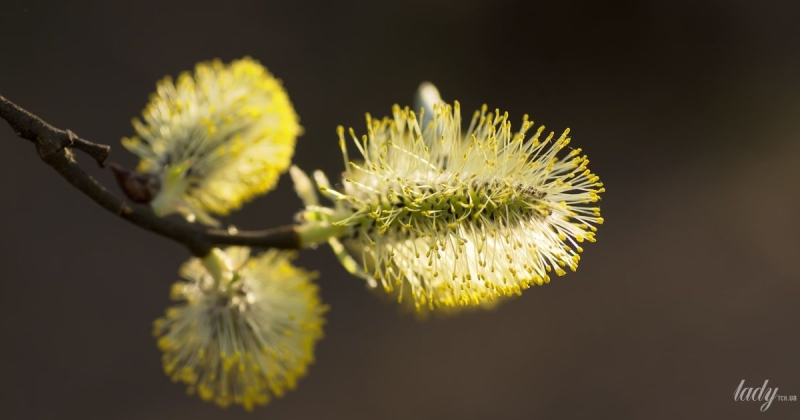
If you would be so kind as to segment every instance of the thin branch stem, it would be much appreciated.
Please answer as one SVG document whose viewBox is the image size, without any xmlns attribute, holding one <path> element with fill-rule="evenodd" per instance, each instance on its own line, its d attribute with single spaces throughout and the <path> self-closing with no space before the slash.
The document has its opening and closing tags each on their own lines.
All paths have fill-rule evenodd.
<svg viewBox="0 0 800 420">
<path fill-rule="evenodd" d="M 108 211 L 142 228 L 185 245 L 195 256 L 206 256 L 215 245 L 235 245 L 287 249 L 298 249 L 300 244 L 295 226 L 285 226 L 267 230 L 232 232 L 190 223 L 177 217 L 163 218 L 156 216 L 148 207 L 142 206 L 133 207 L 110 192 L 83 170 L 73 157 L 72 149 L 77 149 L 91 156 L 100 166 L 104 166 L 110 152 L 110 146 L 91 142 L 81 138 L 71 131 L 55 128 L 38 117 L 0 95 L 0 117 L 7 121 L 18 136 L 33 142 L 41 159 L 55 170 L 72 185 Z"/>
</svg>

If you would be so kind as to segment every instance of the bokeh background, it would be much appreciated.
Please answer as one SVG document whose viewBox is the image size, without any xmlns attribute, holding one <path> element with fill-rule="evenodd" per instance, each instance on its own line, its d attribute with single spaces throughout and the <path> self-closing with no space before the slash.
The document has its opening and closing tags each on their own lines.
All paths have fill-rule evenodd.
<svg viewBox="0 0 800 420">
<path fill-rule="evenodd" d="M 800 6 L 795 2 L 681 1 L 554 2 L 532 1 L 276 2 L 54 2 L 3 0 L 0 6 L 0 93 L 62 128 L 68 128 L 91 140 L 113 144 L 112 160 L 132 167 L 136 160 L 117 144 L 120 137 L 131 134 L 130 119 L 141 111 L 158 78 L 192 68 L 196 61 L 252 55 L 283 80 L 305 128 L 294 161 L 304 169 L 322 169 L 334 177 L 341 169 L 335 126 L 363 127 L 363 114 L 386 115 L 393 103 L 410 104 L 416 86 L 425 79 L 436 83 L 447 100 L 459 99 L 467 111 L 486 103 L 509 111 L 516 123 L 524 112 L 556 132 L 571 127 L 574 145 L 584 148 L 608 189 L 602 203 L 606 223 L 584 253 L 580 270 L 488 312 L 421 322 L 369 293 L 360 281 L 347 275 L 327 249 L 303 251 L 299 263 L 319 271 L 323 298 L 332 308 L 315 363 L 295 391 L 250 415 L 237 407 L 223 410 L 192 397 L 162 374 L 160 355 L 151 336 L 151 323 L 168 305 L 168 290 L 188 252 L 180 246 L 139 229 L 103 211 L 39 161 L 31 145 L 0 124 L 3 163 L 0 168 L 0 417 L 18 419 L 386 419 L 771 418 L 798 419 L 800 404 L 775 402 L 764 415 L 755 403 L 734 402 L 733 393 L 742 378 L 755 387 L 767 380 L 783 394 L 800 395 L 800 272 L 798 268 L 800 119 Z M 265 228 L 289 222 L 300 205 L 286 177 L 275 192 L 257 200 L 228 220 L 241 228 Z M 80 155 L 92 173 L 117 192 L 110 175 Z"/>
</svg>

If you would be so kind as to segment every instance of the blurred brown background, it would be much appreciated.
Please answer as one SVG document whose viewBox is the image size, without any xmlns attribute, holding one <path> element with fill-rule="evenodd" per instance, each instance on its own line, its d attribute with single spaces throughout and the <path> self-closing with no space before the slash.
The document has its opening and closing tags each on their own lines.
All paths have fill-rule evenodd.
<svg viewBox="0 0 800 420">
<path fill-rule="evenodd" d="M 192 68 L 197 61 L 253 55 L 283 80 L 305 127 L 294 161 L 307 170 L 341 171 L 335 128 L 338 123 L 363 128 L 363 114 L 386 115 L 393 103 L 410 104 L 414 89 L 423 80 L 435 81 L 446 99 L 459 99 L 467 111 L 484 104 L 508 110 L 516 123 L 524 112 L 555 131 L 571 127 L 574 145 L 584 148 L 608 189 L 602 204 L 606 223 L 584 254 L 580 270 L 491 311 L 420 323 L 370 294 L 358 280 L 347 275 L 327 249 L 303 252 L 299 263 L 321 271 L 322 296 L 332 309 L 315 364 L 297 390 L 250 415 L 237 408 L 223 410 L 189 396 L 162 374 L 159 354 L 151 336 L 151 321 L 163 313 L 178 266 L 189 256 L 185 249 L 114 218 L 71 187 L 37 159 L 32 147 L 0 123 L 4 162 L 0 167 L 0 269 L 0 417 L 14 419 L 379 419 L 553 419 L 800 418 L 800 403 L 774 402 L 766 414 L 758 413 L 758 403 L 733 402 L 733 392 L 742 378 L 755 387 L 767 379 L 783 394 L 800 394 L 800 271 L 797 264 L 800 205 L 798 159 L 800 155 L 800 7 L 795 2 L 657 1 L 588 2 L 434 1 L 318 3 L 292 2 L 106 2 L 88 3 L 3 0 L 0 15 L 0 93 L 53 123 L 90 139 L 115 145 L 112 160 L 131 166 L 136 162 L 117 142 L 132 131 L 129 120 L 141 111 L 158 78 Z M 300 204 L 286 178 L 277 190 L 229 218 L 240 228 L 262 228 L 288 223 Z M 87 167 L 114 190 L 111 177 L 81 155 Z"/>
</svg>

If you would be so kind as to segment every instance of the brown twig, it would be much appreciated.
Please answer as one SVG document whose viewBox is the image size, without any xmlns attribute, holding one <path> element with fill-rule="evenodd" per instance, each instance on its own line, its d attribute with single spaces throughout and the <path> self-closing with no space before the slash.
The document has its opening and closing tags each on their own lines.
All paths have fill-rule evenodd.
<svg viewBox="0 0 800 420">
<path fill-rule="evenodd" d="M 72 149 L 77 149 L 88 154 L 101 166 L 105 166 L 110 150 L 110 146 L 91 142 L 81 138 L 71 131 L 56 128 L 0 95 L 0 117 L 7 121 L 18 136 L 33 142 L 40 157 L 72 185 L 108 211 L 140 227 L 185 245 L 195 256 L 204 256 L 216 245 L 235 245 L 270 248 L 291 249 L 299 249 L 299 240 L 294 226 L 285 226 L 267 230 L 232 232 L 190 223 L 177 217 L 163 218 L 156 216 L 148 207 L 142 206 L 133 207 L 107 190 L 83 170 L 73 157 Z"/>
</svg>

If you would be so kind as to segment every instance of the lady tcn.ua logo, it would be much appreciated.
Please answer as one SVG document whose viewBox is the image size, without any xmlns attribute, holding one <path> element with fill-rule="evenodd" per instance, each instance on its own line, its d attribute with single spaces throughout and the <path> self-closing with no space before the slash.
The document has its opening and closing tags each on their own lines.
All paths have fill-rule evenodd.
<svg viewBox="0 0 800 420">
<path fill-rule="evenodd" d="M 763 384 L 759 387 L 747 387 L 743 378 L 734 393 L 734 401 L 738 401 L 761 402 L 760 411 L 764 412 L 768 410 L 774 400 L 781 401 L 794 402 L 798 401 L 796 395 L 778 395 L 778 387 L 769 387 L 769 380 L 765 380 Z"/>
</svg>

